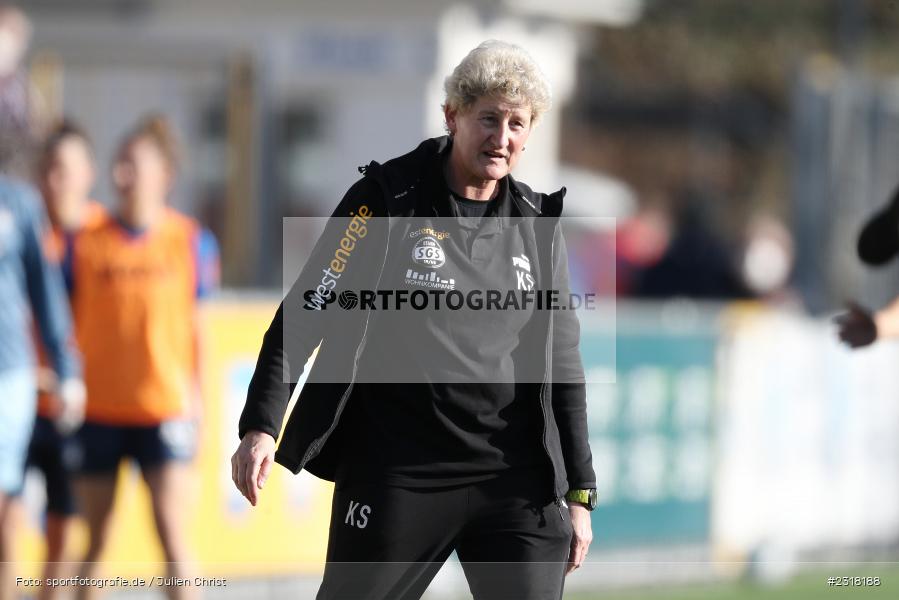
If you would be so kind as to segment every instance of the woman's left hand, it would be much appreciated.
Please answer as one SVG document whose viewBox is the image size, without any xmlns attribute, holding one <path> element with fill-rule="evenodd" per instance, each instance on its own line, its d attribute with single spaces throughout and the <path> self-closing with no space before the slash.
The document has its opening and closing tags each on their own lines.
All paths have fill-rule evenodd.
<svg viewBox="0 0 899 600">
<path fill-rule="evenodd" d="M 590 515 L 590 512 L 583 504 L 575 502 L 569 502 L 569 512 L 573 531 L 566 574 L 567 575 L 580 567 L 586 556 L 589 546 L 593 539 Z"/>
</svg>

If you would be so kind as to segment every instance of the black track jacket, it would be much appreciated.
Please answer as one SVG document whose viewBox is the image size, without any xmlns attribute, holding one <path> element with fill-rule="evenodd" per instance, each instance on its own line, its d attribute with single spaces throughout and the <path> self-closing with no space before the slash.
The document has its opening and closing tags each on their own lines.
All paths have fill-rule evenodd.
<svg viewBox="0 0 899 600">
<path fill-rule="evenodd" d="M 410 153 L 381 164 L 374 162 L 363 168 L 364 178 L 352 186 L 339 204 L 298 279 L 281 304 L 265 335 L 239 424 L 240 438 L 249 430 L 259 430 L 278 438 L 290 397 L 307 359 L 318 346 L 318 355 L 289 418 L 274 459 L 295 473 L 304 468 L 318 477 L 333 481 L 345 444 L 341 441 L 340 416 L 346 407 L 365 342 L 372 311 L 308 310 L 308 291 L 317 289 L 354 215 L 375 215 L 366 221 L 366 235 L 357 241 L 332 291 L 378 289 L 397 219 L 386 217 L 446 216 L 452 214 L 419 192 L 417 184 L 432 161 L 438 161 L 450 142 L 444 137 L 426 140 Z M 535 312 L 534 328 L 545 342 L 545 355 L 534 359 L 544 375 L 542 384 L 533 383 L 542 421 L 542 444 L 553 472 L 553 496 L 557 501 L 570 489 L 596 488 L 587 431 L 585 379 L 579 349 L 579 323 L 573 310 Z M 538 253 L 536 272 L 539 287 L 559 290 L 561 298 L 568 298 L 567 254 L 559 223 L 565 189 L 552 194 L 539 194 L 508 176 L 513 211 L 529 219 Z M 370 183 L 362 185 L 365 179 L 376 181 L 382 194 L 372 196 Z"/>
</svg>

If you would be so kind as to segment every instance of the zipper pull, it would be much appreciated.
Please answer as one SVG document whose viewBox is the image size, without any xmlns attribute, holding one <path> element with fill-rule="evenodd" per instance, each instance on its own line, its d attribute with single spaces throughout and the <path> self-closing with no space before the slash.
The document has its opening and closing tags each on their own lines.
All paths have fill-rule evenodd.
<svg viewBox="0 0 899 600">
<path fill-rule="evenodd" d="M 559 497 L 555 497 L 554 499 L 554 503 L 555 503 L 558 509 L 560 517 L 564 522 L 565 520 L 562 510 L 562 507 L 564 503 L 564 501 Z"/>
</svg>

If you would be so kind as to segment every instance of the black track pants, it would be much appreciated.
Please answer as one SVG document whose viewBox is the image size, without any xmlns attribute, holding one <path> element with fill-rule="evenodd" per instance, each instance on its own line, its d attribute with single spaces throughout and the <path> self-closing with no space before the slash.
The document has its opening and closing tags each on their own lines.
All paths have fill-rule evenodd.
<svg viewBox="0 0 899 600">
<path fill-rule="evenodd" d="M 456 550 L 475 600 L 555 600 L 561 597 L 572 532 L 568 510 L 563 507 L 561 513 L 548 494 L 546 479 L 530 471 L 512 471 L 489 481 L 450 488 L 414 489 L 367 483 L 338 482 L 333 498 L 326 568 L 317 600 L 381 599 L 404 600 L 420 598 L 446 559 Z"/>
</svg>

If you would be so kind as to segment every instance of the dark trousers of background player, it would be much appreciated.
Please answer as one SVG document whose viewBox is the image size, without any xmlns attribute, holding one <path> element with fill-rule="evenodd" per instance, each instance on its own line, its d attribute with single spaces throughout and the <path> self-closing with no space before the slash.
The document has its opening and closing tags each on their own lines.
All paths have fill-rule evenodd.
<svg viewBox="0 0 899 600">
<path fill-rule="evenodd" d="M 475 600 L 544 600 L 561 598 L 572 531 L 567 509 L 559 510 L 548 493 L 545 475 L 530 469 L 512 469 L 498 477 L 477 483 L 441 488 L 414 488 L 390 486 L 382 483 L 337 481 L 333 498 L 326 568 L 316 600 L 376 599 L 407 600 L 420 598 L 437 572 L 453 551 L 457 553 Z"/>
</svg>

